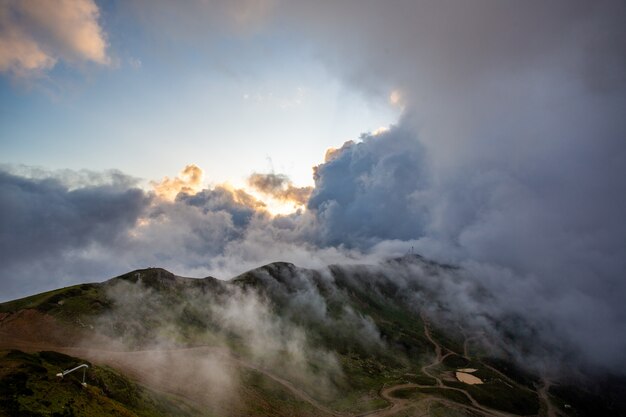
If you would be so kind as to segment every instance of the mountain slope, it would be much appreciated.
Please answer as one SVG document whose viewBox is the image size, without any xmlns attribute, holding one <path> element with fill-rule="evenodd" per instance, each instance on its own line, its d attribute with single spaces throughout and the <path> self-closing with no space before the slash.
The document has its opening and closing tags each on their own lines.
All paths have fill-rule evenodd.
<svg viewBox="0 0 626 417">
<path fill-rule="evenodd" d="M 36 416 L 111 415 L 146 417 L 169 416 L 197 416 L 202 415 L 201 411 L 192 408 L 179 399 L 149 390 L 107 367 L 94 366 L 86 361 L 47 350 L 36 354 L 30 354 L 15 350 L 0 352 L 0 413 L 9 416 Z M 86 375 L 86 386 L 82 386 L 82 370 L 62 378 L 57 377 L 58 370 L 74 367 L 77 363 L 87 363 L 90 367 Z"/>
<path fill-rule="evenodd" d="M 26 351 L 55 350 L 88 359 L 97 364 L 107 364 L 150 388 L 175 396 L 206 415 L 360 415 L 409 415 L 422 413 L 468 415 L 586 415 L 584 409 L 595 400 L 610 415 L 620 415 L 622 404 L 590 394 L 584 388 L 575 396 L 579 403 L 574 409 L 570 387 L 549 384 L 521 369 L 509 359 L 494 356 L 483 342 L 484 336 L 458 323 L 446 324 L 436 289 L 427 282 L 454 278 L 454 268 L 413 256 L 388 261 L 383 267 L 368 265 L 334 266 L 321 270 L 310 270 L 279 262 L 257 268 L 228 281 L 182 278 L 157 268 L 134 271 L 101 283 L 79 285 L 0 304 L 0 348 L 18 348 Z M 470 385 L 459 380 L 457 371 L 466 369 L 483 384 Z"/>
</svg>

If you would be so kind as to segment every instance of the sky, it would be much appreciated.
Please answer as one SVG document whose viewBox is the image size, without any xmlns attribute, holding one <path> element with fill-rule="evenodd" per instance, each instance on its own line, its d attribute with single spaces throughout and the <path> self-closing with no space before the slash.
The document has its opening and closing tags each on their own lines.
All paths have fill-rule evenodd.
<svg viewBox="0 0 626 417">
<path fill-rule="evenodd" d="M 460 265 L 471 277 L 501 296 L 500 304 L 520 314 L 532 314 L 558 328 L 562 340 L 591 355 L 618 360 L 626 347 L 626 280 L 626 43 L 626 5 L 620 1 L 369 1 L 317 2 L 266 0 L 168 2 L 164 1 L 4 0 L 0 8 L 0 301 L 79 282 L 97 281 L 138 268 L 157 265 L 183 276 L 228 278 L 265 263 L 283 259 L 307 268 L 336 263 L 372 262 L 414 250 L 430 258 Z"/>
<path fill-rule="evenodd" d="M 6 32 L 21 25 L 22 37 L 32 36 L 48 59 L 31 68 L 5 50 L 1 88 L 2 162 L 56 169 L 118 169 L 131 175 L 152 180 L 175 174 L 192 162 L 204 170 L 207 183 L 233 182 L 241 186 L 252 171 L 281 171 L 301 185 L 313 185 L 311 166 L 323 161 L 325 149 L 396 121 L 400 112 L 384 95 L 375 99 L 346 86 L 328 70 L 303 39 L 297 40 L 283 30 L 256 30 L 252 33 L 239 33 L 238 28 L 211 28 L 196 38 L 182 34 L 172 37 L 153 32 L 157 23 L 142 23 L 141 11 L 125 4 L 64 1 L 67 16 L 60 15 L 46 27 L 52 36 L 39 32 L 46 22 L 35 21 L 32 2 L 6 3 Z M 75 19 L 92 29 L 65 33 L 65 19 Z M 75 17 L 72 9 L 92 7 L 91 14 Z M 54 43 L 47 36 L 60 38 Z"/>
</svg>

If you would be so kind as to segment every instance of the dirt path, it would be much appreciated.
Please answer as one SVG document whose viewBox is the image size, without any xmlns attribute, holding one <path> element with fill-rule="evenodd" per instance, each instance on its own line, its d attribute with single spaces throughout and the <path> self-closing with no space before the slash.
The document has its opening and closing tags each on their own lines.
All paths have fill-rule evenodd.
<svg viewBox="0 0 626 417">
<path fill-rule="evenodd" d="M 483 335 L 481 334 L 476 334 L 471 336 L 465 337 L 463 347 L 463 355 L 466 359 L 471 360 L 471 357 L 469 351 L 469 343 L 473 340 L 477 339 Z"/>
<path fill-rule="evenodd" d="M 489 369 L 503 378 L 503 382 L 510 386 L 518 389 L 523 390 L 536 394 L 538 394 L 538 392 L 530 388 L 515 381 L 494 367 L 483 362 L 480 363 L 484 366 Z"/>
<path fill-rule="evenodd" d="M 558 408 L 554 406 L 549 396 L 549 390 L 551 383 L 548 379 L 544 378 L 542 381 L 542 385 L 538 388 L 537 393 L 545 408 L 545 417 L 559 417 L 564 415 Z"/>
<path fill-rule="evenodd" d="M 403 388 L 412 388 L 414 384 L 401 384 L 385 388 L 380 391 L 381 397 L 388 401 L 391 405 L 381 409 L 372 411 L 358 415 L 357 417 L 382 417 L 391 416 L 410 407 L 416 406 L 419 403 L 414 400 L 397 398 L 391 395 L 392 392 Z M 435 398 L 429 398 L 421 401 L 420 403 L 424 403 Z"/>
<path fill-rule="evenodd" d="M 0 349 L 19 349 L 27 351 L 53 350 L 72 355 L 82 357 L 96 364 L 112 366 L 156 391 L 172 394 L 200 406 L 210 404 L 214 406 L 212 398 L 220 398 L 220 392 L 210 391 L 212 387 L 224 385 L 220 381 L 212 380 L 210 370 L 222 367 L 228 369 L 234 365 L 258 372 L 278 383 L 300 400 L 309 404 L 318 411 L 319 415 L 345 417 L 351 416 L 351 414 L 337 412 L 325 406 L 289 381 L 261 366 L 249 362 L 235 355 L 226 348 L 203 346 L 132 351 L 118 350 L 94 347 L 60 346 L 54 343 L 34 342 L 21 339 L 10 333 L 0 331 Z M 475 412 L 488 417 L 510 417 L 514 415 L 483 407 L 467 391 L 460 388 L 446 386 L 438 376 L 430 372 L 430 368 L 441 364 L 444 359 L 453 352 L 442 347 L 432 336 L 428 320 L 422 315 L 425 336 L 433 346 L 435 356 L 432 362 L 421 367 L 422 373 L 436 380 L 436 385 L 400 384 L 380 389 L 380 396 L 390 403 L 386 407 L 352 416 L 384 417 L 390 416 L 412 407 L 428 409 L 433 403 L 438 403 L 451 407 Z M 471 405 L 461 404 L 441 397 L 431 396 L 418 400 L 392 397 L 392 393 L 403 388 L 435 388 L 458 391 L 466 396 Z M 234 404 L 238 399 L 226 397 L 225 403 L 217 405 L 228 414 L 238 414 Z M 548 417 L 559 417 L 547 396 L 547 386 L 543 386 Z M 191 364 L 187 366 L 180 366 L 184 363 Z"/>
<path fill-rule="evenodd" d="M 506 417 L 510 417 L 515 415 L 495 410 L 483 406 L 477 401 L 465 390 L 460 388 L 452 387 L 445 385 L 439 377 L 431 373 L 428 369 L 441 364 L 446 357 L 455 353 L 449 350 L 446 354 L 442 354 L 444 349 L 432 336 L 430 329 L 430 323 L 423 313 L 420 315 L 424 324 L 424 333 L 427 339 L 433 344 L 435 352 L 435 360 L 429 364 L 424 365 L 421 369 L 422 373 L 434 379 L 437 383 L 434 387 L 442 389 L 451 390 L 459 392 L 466 396 L 470 402 L 472 406 L 464 406 L 489 416 Z M 402 385 L 394 386 L 382 391 L 381 394 L 386 400 L 391 401 L 390 393 L 398 389 L 405 388 L 433 388 L 433 386 L 429 386 L 414 384 L 404 384 Z M 398 399 L 393 400 L 398 402 Z M 466 350 L 464 345 L 464 351 Z M 462 406 L 462 404 L 457 405 Z"/>
<path fill-rule="evenodd" d="M 496 373 L 502 378 L 502 382 L 511 387 L 527 391 L 533 393 L 538 394 L 538 392 L 530 388 L 515 381 L 503 373 L 499 370 L 490 365 L 480 361 L 481 365 L 487 368 Z M 469 342 L 478 338 L 484 335 L 483 333 L 479 333 L 471 336 L 466 336 L 464 340 L 464 344 L 463 346 L 464 352 L 463 356 L 470 361 L 472 359 L 469 353 Z"/>
<path fill-rule="evenodd" d="M 424 334 L 433 345 L 435 350 L 437 363 L 439 363 L 443 360 L 442 353 L 442 348 L 439 343 L 434 340 L 430 332 L 430 323 L 423 313 L 421 313 L 420 316 L 424 324 Z"/>
<path fill-rule="evenodd" d="M 428 340 L 433 344 L 435 352 L 435 357 L 434 361 L 429 364 L 422 366 L 421 371 L 424 374 L 436 380 L 436 387 L 443 387 L 445 386 L 439 377 L 432 374 L 427 370 L 430 368 L 438 365 L 443 361 L 442 349 L 438 342 L 437 342 L 432 338 L 429 327 L 430 325 L 428 321 L 422 312 L 420 315 L 424 324 L 423 329 L 424 329 L 424 333 Z"/>
<path fill-rule="evenodd" d="M 319 411 L 321 415 L 346 417 L 351 414 L 336 412 L 323 405 L 292 383 L 264 368 L 237 357 L 224 348 L 207 346 L 203 346 L 169 349 L 156 349 L 129 351 L 109 350 L 100 348 L 64 346 L 15 340 L 3 337 L 0 343 L 0 348 L 15 348 L 27 351 L 52 350 L 71 355 L 82 357 L 96 364 L 110 366 L 123 372 L 132 378 L 140 381 L 154 391 L 175 395 L 197 406 L 206 406 L 203 396 L 204 388 L 191 386 L 180 383 L 191 375 L 176 368 L 176 364 L 193 356 L 199 359 L 207 356 L 259 372 L 276 382 L 288 390 L 297 398 L 309 404 Z M 355 415 L 359 416 L 380 417 L 389 416 L 411 407 L 419 407 L 434 401 L 451 406 L 462 405 L 437 397 L 429 397 L 419 401 L 392 397 L 392 392 L 405 388 L 432 388 L 432 386 L 412 384 L 400 384 L 382 389 L 379 395 L 391 404 L 384 408 Z M 492 417 L 505 417 L 503 415 L 486 412 L 476 403 L 477 407 L 462 406 L 466 408 Z M 197 366 L 202 367 L 201 362 L 196 362 Z M 456 388 L 446 387 L 450 389 L 464 391 Z M 436 359 L 433 364 L 440 363 Z"/>
<path fill-rule="evenodd" d="M 513 417 L 513 415 L 494 410 L 481 406 L 461 404 L 441 397 L 429 397 L 419 400 L 406 399 L 394 397 L 392 393 L 401 389 L 424 388 L 434 388 L 431 386 L 420 385 L 418 384 L 406 383 L 384 388 L 380 393 L 382 397 L 391 403 L 391 405 L 383 409 L 370 412 L 358 415 L 357 417 L 367 416 L 370 417 L 389 417 L 409 408 L 414 407 L 421 407 L 428 406 L 433 403 L 440 403 L 451 408 L 462 409 L 483 415 L 489 417 Z"/>
</svg>

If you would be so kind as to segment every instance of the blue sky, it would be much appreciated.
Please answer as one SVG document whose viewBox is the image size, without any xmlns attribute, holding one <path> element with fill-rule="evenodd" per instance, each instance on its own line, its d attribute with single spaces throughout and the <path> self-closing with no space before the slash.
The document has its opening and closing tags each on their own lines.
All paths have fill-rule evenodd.
<svg viewBox="0 0 626 417">
<path fill-rule="evenodd" d="M 387 95 L 369 95 L 348 86 L 328 71 L 304 40 L 295 39 L 283 31 L 270 28 L 254 35 L 236 36 L 221 33 L 202 39 L 157 42 L 122 16 L 114 16 L 119 8 L 102 11 L 98 21 L 108 40 L 107 54 L 113 62 L 109 65 L 85 64 L 73 65 L 62 60 L 44 74 L 4 75 L 0 83 L 0 152 L 2 163 L 32 165 L 53 169 L 63 168 L 101 170 L 114 168 L 144 179 L 155 180 L 178 173 L 186 164 L 193 163 L 204 169 L 208 183 L 230 182 L 240 186 L 253 171 L 266 172 L 273 170 L 287 175 L 297 184 L 312 185 L 312 166 L 321 162 L 326 149 L 357 138 L 360 134 L 395 122 L 401 111 L 390 104 Z"/>
</svg>

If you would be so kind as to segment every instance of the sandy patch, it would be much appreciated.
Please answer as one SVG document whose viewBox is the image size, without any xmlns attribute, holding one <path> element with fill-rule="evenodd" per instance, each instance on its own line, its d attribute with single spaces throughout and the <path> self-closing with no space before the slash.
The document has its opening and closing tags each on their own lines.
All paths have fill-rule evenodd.
<svg viewBox="0 0 626 417">
<path fill-rule="evenodd" d="M 462 382 L 471 385 L 477 384 L 481 384 L 484 382 L 479 378 L 477 377 L 468 373 L 462 372 L 458 372 L 458 370 L 455 374 L 457 379 Z"/>
</svg>

